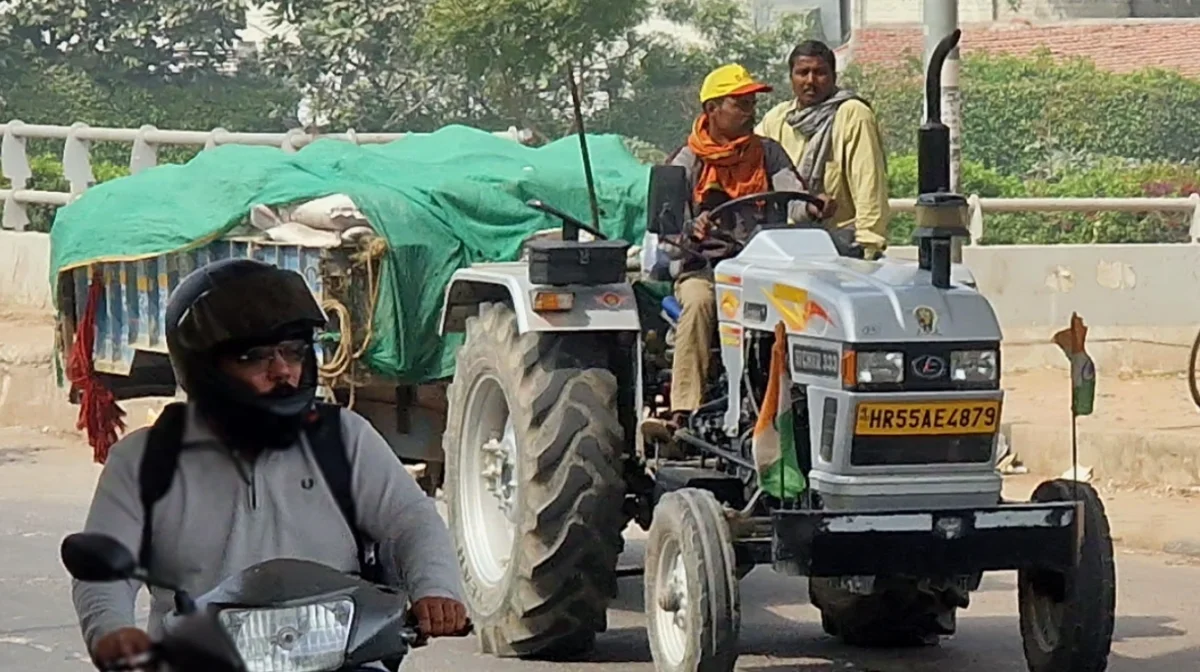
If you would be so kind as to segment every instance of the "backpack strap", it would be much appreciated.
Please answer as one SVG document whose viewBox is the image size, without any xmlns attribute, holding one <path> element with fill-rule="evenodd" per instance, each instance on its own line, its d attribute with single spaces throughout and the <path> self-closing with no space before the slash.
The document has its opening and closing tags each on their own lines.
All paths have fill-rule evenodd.
<svg viewBox="0 0 1200 672">
<path fill-rule="evenodd" d="M 314 420 L 307 425 L 306 431 L 310 445 L 323 477 L 355 539 L 362 578 L 379 583 L 381 576 L 373 542 L 358 527 L 355 503 L 352 492 L 352 468 L 342 435 L 341 416 L 342 407 L 336 404 L 318 403 L 314 411 Z"/>
<path fill-rule="evenodd" d="M 141 568 L 149 569 L 152 558 L 153 507 L 169 490 L 176 470 L 186 419 L 186 404 L 176 401 L 165 407 L 150 429 L 139 467 L 138 478 L 140 499 L 143 511 L 143 524 L 138 557 Z"/>
</svg>

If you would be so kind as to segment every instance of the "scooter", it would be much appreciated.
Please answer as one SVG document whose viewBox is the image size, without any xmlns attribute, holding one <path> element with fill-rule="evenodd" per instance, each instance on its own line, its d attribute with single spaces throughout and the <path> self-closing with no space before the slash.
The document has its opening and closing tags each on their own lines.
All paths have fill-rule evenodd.
<svg viewBox="0 0 1200 672">
<path fill-rule="evenodd" d="M 405 596 L 392 588 L 368 582 L 319 563 L 294 559 L 276 559 L 259 563 L 231 577 L 196 600 L 182 590 L 158 580 L 141 567 L 126 546 L 106 535 L 77 532 L 66 537 L 61 544 L 61 561 L 75 579 L 86 582 L 109 582 L 133 579 L 175 592 L 175 610 L 164 619 L 162 634 L 145 659 L 125 663 L 110 670 L 167 669 L 176 672 L 349 672 L 379 663 L 395 672 L 411 649 L 425 644 L 425 638 L 414 626 Z"/>
</svg>

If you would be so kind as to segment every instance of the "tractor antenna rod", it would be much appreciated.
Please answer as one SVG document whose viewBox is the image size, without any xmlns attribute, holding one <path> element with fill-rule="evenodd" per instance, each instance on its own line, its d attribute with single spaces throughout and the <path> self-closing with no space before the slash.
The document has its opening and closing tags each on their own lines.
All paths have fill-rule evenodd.
<svg viewBox="0 0 1200 672">
<path fill-rule="evenodd" d="M 591 222 L 594 229 L 600 230 L 600 214 L 587 142 L 579 88 L 572 65 L 568 62 L 566 69 L 567 78 L 572 100 L 574 119 L 580 144 L 581 156 L 583 164 L 591 213 Z"/>
</svg>

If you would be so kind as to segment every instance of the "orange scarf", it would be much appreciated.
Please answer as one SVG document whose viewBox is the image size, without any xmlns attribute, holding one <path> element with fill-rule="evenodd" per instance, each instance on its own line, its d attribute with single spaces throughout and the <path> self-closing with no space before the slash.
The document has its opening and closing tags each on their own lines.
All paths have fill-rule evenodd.
<svg viewBox="0 0 1200 672">
<path fill-rule="evenodd" d="M 761 139 L 753 134 L 738 139 L 728 144 L 717 144 L 708 132 L 707 116 L 703 114 L 696 119 L 688 139 L 688 146 L 700 161 L 701 167 L 693 192 L 694 203 L 700 203 L 706 192 L 712 189 L 718 189 L 724 192 L 732 199 L 751 194 L 770 191 L 769 181 L 764 162 L 765 152 Z"/>
</svg>

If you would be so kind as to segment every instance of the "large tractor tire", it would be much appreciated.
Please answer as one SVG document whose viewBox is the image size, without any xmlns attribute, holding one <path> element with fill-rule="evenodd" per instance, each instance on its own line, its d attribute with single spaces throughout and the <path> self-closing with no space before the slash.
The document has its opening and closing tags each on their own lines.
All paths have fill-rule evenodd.
<svg viewBox="0 0 1200 672">
<path fill-rule="evenodd" d="M 599 335 L 519 333 L 514 312 L 503 304 L 483 304 L 477 317 L 467 320 L 465 344 L 458 351 L 455 378 L 448 391 L 448 423 L 444 438 L 446 469 L 444 492 L 463 577 L 467 601 L 484 653 L 505 657 L 575 658 L 592 650 L 596 634 L 607 628 L 606 610 L 616 593 L 616 564 L 622 548 L 624 484 L 621 467 L 624 442 L 617 406 L 617 383 Z"/>
<path fill-rule="evenodd" d="M 1078 565 L 1064 573 L 1041 570 L 1026 570 L 1018 572 L 1019 622 L 1028 669 L 1032 672 L 1102 672 L 1106 669 L 1113 635 L 1116 605 L 1116 577 L 1113 547 L 1108 520 L 1100 496 L 1089 484 L 1054 479 L 1041 484 L 1032 495 L 1033 502 L 1055 502 L 1074 501 L 1076 487 L 1083 506 L 1083 528 Z"/>
<path fill-rule="evenodd" d="M 720 504 L 710 491 L 685 488 L 664 495 L 655 508 L 646 544 L 644 589 L 648 637 L 655 669 L 661 672 L 733 672 L 738 656 L 738 639 L 740 631 L 740 593 L 732 535 Z"/>
</svg>

